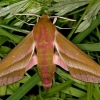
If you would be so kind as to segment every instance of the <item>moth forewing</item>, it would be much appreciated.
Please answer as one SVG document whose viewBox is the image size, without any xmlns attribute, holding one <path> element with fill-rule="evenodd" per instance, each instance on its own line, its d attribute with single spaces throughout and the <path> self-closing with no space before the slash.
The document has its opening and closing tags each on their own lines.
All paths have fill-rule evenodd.
<svg viewBox="0 0 100 100">
<path fill-rule="evenodd" d="M 58 48 L 57 50 L 59 54 L 59 55 L 64 62 L 65 62 L 68 67 L 69 71 L 74 78 L 87 82 L 99 83 L 100 81 L 100 66 L 88 56 L 82 51 L 67 39 L 58 32 L 57 34 L 56 32 L 56 38 L 57 48 Z M 66 71 L 66 68 L 65 69 Z"/>
<path fill-rule="evenodd" d="M 19 80 L 22 78 L 25 72 L 26 68 L 28 64 L 31 59 L 32 55 L 34 51 L 33 50 L 34 42 L 33 35 L 33 31 L 31 31 L 16 47 L 0 62 L 0 81 L 2 81 L 0 85 L 9 84 L 10 84 Z"/>
</svg>

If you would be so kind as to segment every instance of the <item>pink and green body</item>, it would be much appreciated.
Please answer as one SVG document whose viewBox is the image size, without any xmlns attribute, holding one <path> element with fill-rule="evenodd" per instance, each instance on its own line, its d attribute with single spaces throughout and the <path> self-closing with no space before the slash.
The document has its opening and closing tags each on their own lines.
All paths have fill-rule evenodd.
<svg viewBox="0 0 100 100">
<path fill-rule="evenodd" d="M 54 46 L 55 32 L 56 28 L 53 26 L 52 28 L 52 23 L 44 17 L 45 18 L 41 18 L 37 24 L 35 25 L 33 30 L 34 40 L 35 41 L 37 54 L 38 62 L 37 66 L 39 74 L 42 80 L 43 84 L 44 87 L 46 88 L 50 88 L 52 84 L 52 81 L 56 67 L 56 66 L 53 62 Z M 44 23 L 45 22 L 47 23 Z"/>
</svg>

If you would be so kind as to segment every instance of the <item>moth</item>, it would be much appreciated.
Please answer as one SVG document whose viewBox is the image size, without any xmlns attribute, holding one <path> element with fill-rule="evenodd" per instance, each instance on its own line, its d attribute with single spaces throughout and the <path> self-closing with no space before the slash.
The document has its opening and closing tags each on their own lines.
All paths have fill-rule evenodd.
<svg viewBox="0 0 100 100">
<path fill-rule="evenodd" d="M 49 16 L 44 14 L 43 14 L 38 22 L 39 23 L 36 23 L 32 30 L 16 47 L 0 62 L 0 86 L 5 85 L 7 85 L 15 82 L 23 78 L 25 72 L 31 68 L 32 66 L 37 65 L 38 72 L 41 78 L 43 85 L 44 88 L 49 89 L 52 85 L 52 80 L 54 76 L 54 74 L 56 70 L 56 65 L 58 65 L 64 69 L 65 70 L 70 72 L 71 76 L 77 79 L 82 81 L 87 82 L 99 83 L 100 81 L 100 66 L 93 60 L 82 51 L 76 46 L 67 39 L 59 32 L 57 30 L 54 24 L 49 20 Z"/>
</svg>

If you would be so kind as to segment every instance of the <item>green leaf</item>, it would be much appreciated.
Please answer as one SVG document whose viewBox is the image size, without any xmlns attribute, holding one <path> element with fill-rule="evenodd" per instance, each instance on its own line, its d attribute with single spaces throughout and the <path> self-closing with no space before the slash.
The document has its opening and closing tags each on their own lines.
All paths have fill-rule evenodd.
<svg viewBox="0 0 100 100">
<path fill-rule="evenodd" d="M 91 17 L 89 20 L 86 20 L 81 23 L 75 32 L 75 33 L 80 32 L 82 32 L 89 27 L 92 21 Z"/>
<path fill-rule="evenodd" d="M 87 29 L 77 35 L 72 41 L 73 42 L 77 44 L 78 43 L 79 43 L 87 36 L 100 24 L 100 15 L 98 15 L 96 19 L 92 21 L 91 26 Z"/>
<path fill-rule="evenodd" d="M 21 42 L 21 38 L 17 36 L 12 34 L 1 28 L 0 29 L 0 35 L 7 36 L 8 37 L 16 43 L 19 43 L 20 40 Z"/>
<path fill-rule="evenodd" d="M 8 40 L 9 40 L 9 38 L 4 36 L 0 36 L 0 46 Z"/>
<path fill-rule="evenodd" d="M 55 14 L 60 16 L 63 15 L 64 15 L 64 14 L 72 11 L 81 6 L 88 4 L 90 0 L 85 0 L 87 1 L 81 0 L 73 0 L 75 1 L 71 0 L 69 0 L 65 1 L 67 0 L 64 0 L 60 1 L 58 3 L 54 4 L 52 8 L 49 9 L 52 10 L 53 10 L 59 13 Z"/>
<path fill-rule="evenodd" d="M 61 92 L 72 95 L 72 96 L 79 97 L 79 98 L 84 96 L 85 95 L 87 94 L 83 91 L 79 89 L 73 87 L 69 87 L 69 88 L 62 90 Z"/>
<path fill-rule="evenodd" d="M 7 18 L 9 18 L 16 14 L 17 13 L 26 9 L 28 5 L 29 5 L 28 0 L 24 0 L 22 1 L 21 1 L 17 3 L 15 3 L 11 5 L 0 9 L 0 16 L 6 16 L 4 15 L 11 14 L 9 15 L 8 16 Z M 27 6 L 26 7 L 26 5 L 27 5 Z"/>
<path fill-rule="evenodd" d="M 76 44 L 80 49 L 90 51 L 100 51 L 100 43 L 95 43 L 91 44 Z"/>
<path fill-rule="evenodd" d="M 8 53 L 11 49 L 9 47 L 5 46 L 1 46 L 0 49 L 0 53 L 4 54 Z"/>
<path fill-rule="evenodd" d="M 75 32 L 75 33 L 80 32 L 82 32 L 86 29 L 91 25 L 92 20 L 96 19 L 96 15 L 97 15 L 100 9 L 100 2 L 96 2 L 90 9 L 89 11 L 85 16 L 83 20 L 85 20 L 80 24 Z"/>
<path fill-rule="evenodd" d="M 5 95 L 7 90 L 6 91 L 7 87 L 8 86 L 0 86 L 0 96 L 4 96 Z"/>
</svg>

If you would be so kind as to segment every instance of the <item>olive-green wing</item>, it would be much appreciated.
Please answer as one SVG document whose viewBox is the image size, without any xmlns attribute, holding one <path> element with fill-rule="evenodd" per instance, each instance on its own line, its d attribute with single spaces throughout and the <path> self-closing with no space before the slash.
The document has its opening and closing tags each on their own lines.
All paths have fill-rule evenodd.
<svg viewBox="0 0 100 100">
<path fill-rule="evenodd" d="M 26 68 L 28 64 L 31 59 L 32 55 L 34 51 L 35 45 L 33 37 L 33 31 L 31 31 L 16 47 L 0 62 L 0 86 L 10 84 L 19 80 L 22 78 L 25 72 Z"/>
<path fill-rule="evenodd" d="M 93 60 L 87 55 L 76 46 L 67 39 L 61 34 L 57 31 L 54 33 L 56 34 L 55 43 L 54 43 L 60 58 L 61 58 L 64 63 L 66 63 L 66 66 L 67 66 L 70 73 L 72 77 L 73 77 L 80 80 L 87 82 L 99 83 L 100 81 L 100 66 Z M 63 67 L 65 69 L 66 71 L 66 67 Z"/>
</svg>

